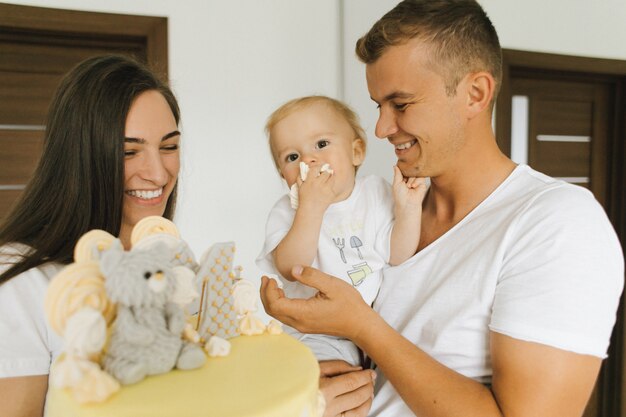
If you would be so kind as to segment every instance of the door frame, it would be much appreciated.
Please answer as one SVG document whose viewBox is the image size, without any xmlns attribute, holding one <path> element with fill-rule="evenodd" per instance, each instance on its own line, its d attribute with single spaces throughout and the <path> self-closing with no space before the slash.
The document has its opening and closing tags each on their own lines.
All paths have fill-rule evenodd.
<svg viewBox="0 0 626 417">
<path fill-rule="evenodd" d="M 89 38 L 96 38 L 100 36 L 113 37 L 117 36 L 136 38 L 145 43 L 147 63 L 149 67 L 164 79 L 168 79 L 168 35 L 167 18 L 163 17 L 81 11 L 28 6 L 0 3 L 0 33 L 25 33 L 49 35 L 61 34 Z"/>
<path fill-rule="evenodd" d="M 506 155 L 511 156 L 511 121 L 512 113 L 511 104 L 512 96 L 511 87 L 512 71 L 525 70 L 550 73 L 553 78 L 556 73 L 564 78 L 580 75 L 609 80 L 614 87 L 613 92 L 615 100 L 613 134 L 608 138 L 607 149 L 608 160 L 607 185 L 607 204 L 605 208 L 622 244 L 622 250 L 626 253 L 626 67 L 626 61 L 608 59 L 572 56 L 503 49 L 502 53 L 503 61 L 501 89 L 496 103 L 495 126 L 497 141 L 500 148 Z M 624 306 L 626 298 L 623 293 L 617 314 L 617 318 L 609 350 L 609 356 L 604 362 L 598 381 L 598 396 L 597 401 L 599 417 L 612 417 L 626 414 L 626 379 L 626 365 L 625 361 L 626 351 Z"/>
<path fill-rule="evenodd" d="M 26 59 L 26 67 L 37 64 L 28 60 L 28 56 L 20 56 L 20 45 L 24 45 L 27 49 L 32 46 L 37 47 L 65 48 L 70 50 L 75 47 L 82 52 L 76 54 L 77 61 L 73 63 L 69 62 L 67 67 L 50 69 L 50 74 L 60 79 L 64 73 L 79 62 L 78 57 L 93 49 L 93 54 L 114 53 L 127 54 L 144 63 L 163 81 L 168 81 L 168 18 L 164 17 L 82 11 L 0 3 L 0 43 L 11 45 L 8 53 L 16 55 L 5 59 L 0 53 L 0 69 L 11 71 L 9 63 L 13 60 Z M 40 123 L 23 125 L 22 124 L 1 126 L 0 130 L 42 131 L 43 127 Z M 24 187 L 24 183 L 0 184 L 0 193 L 12 193 L 12 199 L 16 198 Z M 5 204 L 0 207 L 0 220 L 9 205 Z M 46 60 L 46 56 L 42 55 L 39 60 Z"/>
</svg>

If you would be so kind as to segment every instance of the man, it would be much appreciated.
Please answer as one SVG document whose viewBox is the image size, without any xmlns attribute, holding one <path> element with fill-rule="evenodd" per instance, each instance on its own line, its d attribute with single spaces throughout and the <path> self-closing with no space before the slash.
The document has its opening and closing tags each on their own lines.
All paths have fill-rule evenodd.
<svg viewBox="0 0 626 417">
<path fill-rule="evenodd" d="M 294 278 L 319 290 L 318 296 L 308 300 L 287 300 L 274 282 L 263 278 L 262 297 L 268 313 L 304 332 L 333 334 L 351 339 L 373 360 L 379 372 L 371 414 L 377 416 L 581 416 L 606 353 L 623 284 L 624 263 L 619 242 L 603 210 L 587 190 L 548 177 L 525 166 L 517 166 L 498 149 L 491 125 L 493 106 L 501 78 L 501 52 L 496 32 L 482 8 L 474 0 L 405 0 L 383 17 L 357 44 L 357 55 L 366 65 L 368 90 L 380 109 L 375 135 L 387 139 L 394 147 L 404 177 L 430 177 L 432 183 L 423 204 L 422 233 L 416 256 L 403 264 L 387 270 L 374 309 L 369 308 L 348 285 L 311 268 L 294 268 Z M 331 399 L 328 406 L 335 415 L 365 415 L 369 403 L 358 401 L 347 384 L 335 379 L 334 392 L 343 392 L 342 405 Z"/>
</svg>

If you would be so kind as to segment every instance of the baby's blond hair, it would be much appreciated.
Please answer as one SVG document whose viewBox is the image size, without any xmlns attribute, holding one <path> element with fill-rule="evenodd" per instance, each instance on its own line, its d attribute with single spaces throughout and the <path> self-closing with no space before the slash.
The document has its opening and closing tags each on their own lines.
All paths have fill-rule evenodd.
<svg viewBox="0 0 626 417">
<path fill-rule="evenodd" d="M 278 108 L 269 116 L 265 127 L 265 131 L 268 137 L 271 154 L 277 169 L 279 169 L 271 134 L 272 129 L 281 121 L 295 112 L 310 105 L 318 103 L 326 104 L 349 124 L 355 135 L 354 139 L 360 138 L 363 142 L 364 150 L 366 145 L 366 137 L 364 129 L 361 127 L 358 116 L 349 106 L 338 100 L 325 96 L 315 95 L 293 99 L 285 103 Z"/>
</svg>

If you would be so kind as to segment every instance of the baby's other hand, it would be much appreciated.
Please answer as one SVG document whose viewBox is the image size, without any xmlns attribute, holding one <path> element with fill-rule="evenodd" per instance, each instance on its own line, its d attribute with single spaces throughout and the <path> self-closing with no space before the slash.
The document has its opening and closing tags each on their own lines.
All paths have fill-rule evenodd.
<svg viewBox="0 0 626 417">
<path fill-rule="evenodd" d="M 422 177 L 411 177 L 405 178 L 398 167 L 394 165 L 394 176 L 392 186 L 393 195 L 395 204 L 395 209 L 396 213 L 412 212 L 421 210 L 422 204 L 427 191 L 426 179 Z"/>
</svg>

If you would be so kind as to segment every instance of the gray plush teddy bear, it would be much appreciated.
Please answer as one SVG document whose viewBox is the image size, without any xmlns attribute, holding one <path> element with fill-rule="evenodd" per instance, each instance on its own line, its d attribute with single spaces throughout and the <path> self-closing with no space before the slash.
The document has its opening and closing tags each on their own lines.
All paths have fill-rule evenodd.
<svg viewBox="0 0 626 417">
<path fill-rule="evenodd" d="M 100 268 L 105 278 L 105 289 L 110 300 L 117 304 L 117 316 L 114 322 L 107 351 L 103 359 L 103 368 L 122 384 L 130 384 L 138 382 L 147 376 L 165 373 L 176 367 L 180 369 L 194 369 L 200 367 L 205 361 L 205 355 L 200 347 L 182 340 L 181 335 L 185 325 L 185 317 L 182 308 L 171 301 L 176 283 L 169 260 L 171 258 L 166 245 L 156 245 L 148 250 L 137 248 L 126 252 L 117 241 L 100 259 Z"/>
</svg>

